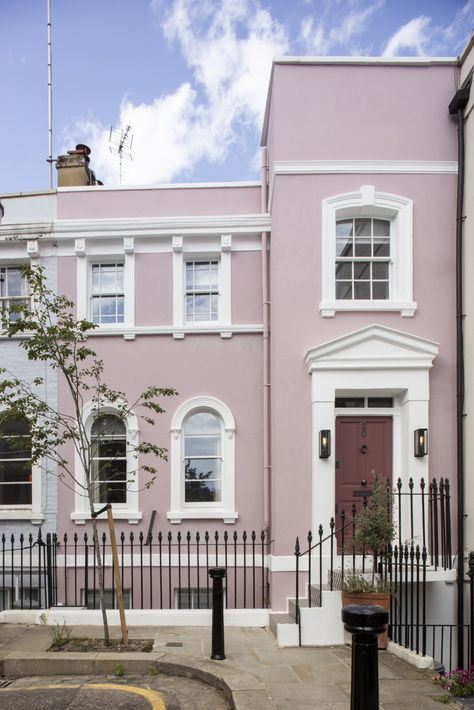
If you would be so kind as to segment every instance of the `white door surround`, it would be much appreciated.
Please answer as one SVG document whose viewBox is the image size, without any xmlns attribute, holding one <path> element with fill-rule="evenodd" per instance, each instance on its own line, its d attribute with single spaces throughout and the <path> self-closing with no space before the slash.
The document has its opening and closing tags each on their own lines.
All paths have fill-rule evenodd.
<svg viewBox="0 0 474 710">
<path fill-rule="evenodd" d="M 409 477 L 413 477 L 416 486 L 422 476 L 428 481 L 428 456 L 415 459 L 413 449 L 413 431 L 418 428 L 428 428 L 429 404 L 429 372 L 438 353 L 439 346 L 436 342 L 383 326 L 374 324 L 311 348 L 305 357 L 311 379 L 312 425 L 312 529 L 316 530 L 320 523 L 326 528 L 335 509 L 335 395 L 352 394 L 383 396 L 393 396 L 398 405 L 391 412 L 393 419 L 393 478 L 401 477 L 405 487 L 408 483 Z M 319 459 L 319 430 L 330 429 L 332 438 L 332 455 L 326 459 Z"/>
</svg>

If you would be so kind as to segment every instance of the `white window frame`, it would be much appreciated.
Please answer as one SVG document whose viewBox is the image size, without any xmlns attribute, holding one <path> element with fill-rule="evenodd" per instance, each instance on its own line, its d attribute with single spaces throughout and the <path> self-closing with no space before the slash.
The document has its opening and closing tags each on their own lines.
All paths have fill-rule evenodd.
<svg viewBox="0 0 474 710">
<path fill-rule="evenodd" d="M 235 421 L 229 408 L 222 402 L 214 398 L 205 396 L 199 396 L 188 400 L 181 405 L 174 414 L 171 427 L 170 464 L 171 484 L 171 509 L 167 514 L 168 520 L 172 523 L 180 523 L 184 519 L 222 519 L 224 523 L 234 523 L 238 517 L 235 507 Z M 185 421 L 190 415 L 202 411 L 206 411 L 218 416 L 222 423 L 222 435 L 221 500 L 215 503 L 186 503 L 184 495 L 183 453 L 184 439 L 184 432 L 183 428 Z"/>
<path fill-rule="evenodd" d="M 118 326 L 123 326 L 125 322 L 125 262 L 123 258 L 107 259 L 90 260 L 88 279 L 88 303 L 89 319 L 94 323 L 93 306 L 94 298 L 111 297 L 116 299 L 122 295 L 124 302 L 124 319 L 122 322 L 116 321 L 111 323 L 99 322 L 94 322 L 98 327 Z M 123 288 L 121 291 L 117 290 L 106 293 L 94 292 L 93 287 L 93 273 L 94 267 L 99 267 L 99 271 L 106 265 L 115 266 L 115 276 L 117 279 L 117 266 L 122 266 L 123 280 Z"/>
<path fill-rule="evenodd" d="M 222 336 L 231 327 L 231 235 L 222 234 L 218 244 L 215 238 L 190 239 L 179 235 L 172 237 L 173 259 L 173 323 L 175 330 L 174 337 L 179 338 L 189 332 L 199 332 L 203 330 L 220 331 Z M 186 277 L 185 279 L 186 263 L 193 261 L 218 261 L 218 290 L 219 294 L 218 313 L 218 319 L 206 321 L 187 321 L 185 311 Z"/>
<path fill-rule="evenodd" d="M 19 303 L 31 303 L 31 297 L 28 291 L 28 284 L 25 278 L 22 276 L 22 291 L 24 287 L 25 293 L 18 297 L 0 296 L 0 311 L 4 308 L 4 304 L 6 304 L 8 309 L 10 304 Z M 8 263 L 0 263 L 0 273 L 2 269 L 11 270 L 13 269 L 21 271 L 22 268 L 27 265 L 27 262 L 20 262 Z M 0 278 L 2 278 L 1 273 L 0 274 Z M 1 292 L 1 286 L 0 288 L 0 294 Z"/>
<path fill-rule="evenodd" d="M 114 519 L 126 520 L 133 524 L 138 523 L 142 518 L 142 514 L 139 510 L 139 477 L 137 469 L 137 459 L 134 450 L 138 444 L 138 419 L 132 412 L 124 422 L 126 428 L 127 446 L 127 498 L 126 503 L 112 503 Z M 82 524 L 91 519 L 88 499 L 83 487 L 85 483 L 85 472 L 76 450 L 74 456 L 74 469 L 77 480 L 75 487 L 75 509 L 71 514 L 71 520 L 78 524 Z M 83 421 L 89 436 L 93 422 L 98 414 L 96 406 L 90 401 L 83 407 Z M 99 414 L 118 414 L 117 407 L 105 404 L 100 409 Z M 94 508 L 98 510 L 104 505 L 95 503 Z"/>
<path fill-rule="evenodd" d="M 31 500 L 31 505 L 18 505 L 0 506 L 0 520 L 29 520 L 34 524 L 40 524 L 44 519 L 44 515 L 42 511 L 42 471 L 40 465 L 32 463 L 31 468 L 32 481 Z M 6 408 L 1 408 L 0 413 L 6 411 Z"/>
<path fill-rule="evenodd" d="M 322 201 L 322 296 L 319 308 L 322 317 L 333 317 L 337 311 L 398 311 L 404 317 L 411 317 L 416 313 L 417 304 L 413 300 L 413 201 L 403 196 L 376 191 L 374 186 L 365 185 L 355 192 L 340 194 Z M 336 220 L 352 217 L 366 217 L 390 220 L 390 267 L 389 299 L 377 300 L 336 300 L 335 293 L 336 234 Z"/>
<path fill-rule="evenodd" d="M 134 242 L 133 238 L 124 238 L 122 248 L 117 248 L 116 242 L 110 248 L 110 254 L 103 249 L 99 250 L 94 244 L 89 244 L 85 239 L 76 239 L 75 246 L 77 277 L 77 319 L 86 319 L 93 322 L 91 306 L 92 302 L 92 265 L 111 263 L 124 263 L 123 275 L 124 279 L 124 323 L 105 323 L 97 324 L 97 330 L 121 333 L 135 326 L 135 273 Z"/>
</svg>

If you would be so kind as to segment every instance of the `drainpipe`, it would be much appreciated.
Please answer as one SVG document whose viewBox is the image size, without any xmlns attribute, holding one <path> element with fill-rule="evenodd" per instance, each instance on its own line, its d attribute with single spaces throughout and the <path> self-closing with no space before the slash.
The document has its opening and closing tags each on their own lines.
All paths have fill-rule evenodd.
<svg viewBox="0 0 474 710">
<path fill-rule="evenodd" d="M 271 441 L 270 418 L 271 379 L 270 366 L 270 304 L 269 281 L 269 232 L 263 232 L 261 238 L 262 266 L 262 309 L 263 331 L 263 361 L 262 366 L 263 388 L 263 464 L 264 486 L 263 490 L 264 500 L 264 522 L 263 526 L 269 541 L 271 534 Z M 266 214 L 268 193 L 267 184 L 267 175 L 268 171 L 267 158 L 267 149 L 263 147 L 261 153 L 261 212 Z"/>
<path fill-rule="evenodd" d="M 457 191 L 456 234 L 456 366 L 457 426 L 457 546 L 458 561 L 457 570 L 457 623 L 459 628 L 458 635 L 458 650 L 457 667 L 463 667 L 464 657 L 464 635 L 462 627 L 464 620 L 464 530 L 465 499 L 464 482 L 464 359 L 463 326 L 464 315 L 463 300 L 463 220 L 465 164 L 464 157 L 464 120 L 463 111 L 469 99 L 470 85 L 470 79 L 468 84 L 457 91 L 449 106 L 449 114 L 457 116 L 458 140 L 458 168 Z"/>
</svg>

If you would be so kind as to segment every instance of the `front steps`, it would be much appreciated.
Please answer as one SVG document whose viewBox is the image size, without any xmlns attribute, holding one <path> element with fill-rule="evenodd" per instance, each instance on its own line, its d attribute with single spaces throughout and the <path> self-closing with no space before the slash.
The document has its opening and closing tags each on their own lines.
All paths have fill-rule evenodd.
<svg viewBox="0 0 474 710">
<path fill-rule="evenodd" d="M 308 646 L 328 646 L 344 644 L 344 631 L 341 618 L 342 600 L 340 591 L 331 591 L 322 589 L 322 606 L 308 606 L 307 598 L 300 601 L 301 637 L 301 645 Z M 277 640 L 279 647 L 285 647 L 298 646 L 300 642 L 299 635 L 299 626 L 295 622 L 295 599 L 288 599 L 288 613 L 271 613 L 269 619 L 269 625 Z M 314 597 L 312 593 L 312 605 Z"/>
</svg>

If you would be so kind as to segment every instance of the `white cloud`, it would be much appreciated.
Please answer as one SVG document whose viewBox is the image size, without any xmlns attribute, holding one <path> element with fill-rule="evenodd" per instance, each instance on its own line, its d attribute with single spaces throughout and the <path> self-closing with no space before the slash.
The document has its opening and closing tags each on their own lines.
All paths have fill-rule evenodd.
<svg viewBox="0 0 474 710">
<path fill-rule="evenodd" d="M 395 56 L 399 54 L 401 50 L 407 50 L 411 53 L 422 56 L 426 54 L 425 47 L 429 41 L 428 29 L 431 21 L 427 16 L 421 16 L 411 20 L 400 28 L 389 39 L 383 53 L 384 56 Z"/>
<path fill-rule="evenodd" d="M 197 162 L 203 159 L 213 162 L 224 161 L 231 147 L 247 129 L 258 132 L 261 128 L 272 57 L 288 52 L 289 42 L 286 32 L 256 0 L 222 0 L 216 1 L 174 0 L 164 18 L 160 15 L 162 4 L 153 0 L 152 5 L 162 23 L 163 33 L 170 44 L 177 43 L 191 73 L 190 81 L 182 84 L 172 93 L 158 97 L 150 104 L 137 104 L 124 99 L 120 107 L 119 125 L 131 125 L 134 136 L 132 162 L 123 161 L 123 181 L 130 184 L 169 181 L 179 174 L 190 175 Z M 108 146 L 108 129 L 92 117 L 76 123 L 68 133 L 69 143 L 80 140 L 89 144 L 93 151 L 93 164 L 98 177 L 109 183 L 118 181 L 118 158 L 110 154 Z"/>
<path fill-rule="evenodd" d="M 335 4 L 328 4 L 318 19 L 313 16 L 304 17 L 300 26 L 300 39 L 306 52 L 315 55 L 324 55 L 334 53 L 336 49 L 340 48 L 339 54 L 354 54 L 361 50 L 358 41 L 361 36 L 369 30 L 369 21 L 372 15 L 383 6 L 385 0 L 376 0 L 362 9 L 360 7 L 360 0 L 344 0 Z"/>
<path fill-rule="evenodd" d="M 445 26 L 433 26 L 432 19 L 426 16 L 421 16 L 414 18 L 397 30 L 389 39 L 383 52 L 384 56 L 395 56 L 401 54 L 414 54 L 420 56 L 428 55 L 435 56 L 451 55 L 455 52 L 461 51 L 474 27 L 474 0 L 468 0 L 463 6 L 457 9 L 451 22 Z"/>
</svg>

